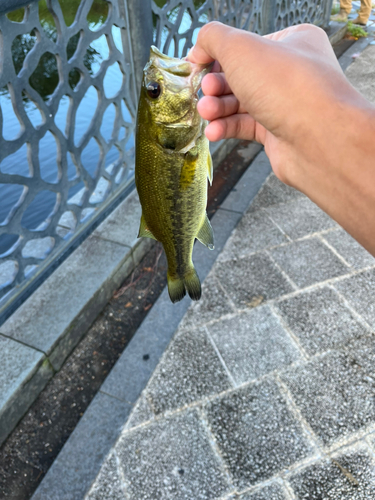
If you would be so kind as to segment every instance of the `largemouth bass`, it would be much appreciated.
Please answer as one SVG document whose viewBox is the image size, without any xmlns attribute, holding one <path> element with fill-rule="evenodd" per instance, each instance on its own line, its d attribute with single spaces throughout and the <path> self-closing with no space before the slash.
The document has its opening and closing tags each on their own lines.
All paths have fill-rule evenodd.
<svg viewBox="0 0 375 500">
<path fill-rule="evenodd" d="M 155 47 L 151 47 L 150 58 L 143 71 L 143 79 L 139 102 L 137 119 L 135 180 L 142 208 L 142 214 L 138 236 L 153 238 L 162 243 L 167 258 L 168 268 L 167 274 L 169 295 L 172 302 L 180 301 L 187 292 L 193 300 L 199 300 L 201 296 L 201 284 L 192 261 L 193 246 L 196 238 L 210 249 L 214 248 L 213 231 L 206 213 L 207 193 L 207 176 L 212 183 L 212 162 L 209 150 L 209 143 L 204 133 L 206 123 L 197 112 L 198 93 L 203 76 L 210 71 L 211 65 L 197 65 L 185 60 L 169 57 L 163 54 Z"/>
</svg>

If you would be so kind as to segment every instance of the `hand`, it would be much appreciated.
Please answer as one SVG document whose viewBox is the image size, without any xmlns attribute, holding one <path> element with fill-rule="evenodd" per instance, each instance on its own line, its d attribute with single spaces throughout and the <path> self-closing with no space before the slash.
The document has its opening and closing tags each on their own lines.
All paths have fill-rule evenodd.
<svg viewBox="0 0 375 500">
<path fill-rule="evenodd" d="M 214 72 L 203 78 L 202 89 L 205 95 L 199 103 L 198 110 L 202 117 L 210 121 L 205 133 L 210 141 L 232 137 L 258 141 L 264 145 L 274 171 L 279 179 L 305 193 L 375 254 L 375 167 L 374 160 L 375 108 L 351 86 L 339 66 L 327 36 L 323 30 L 312 25 L 300 25 L 263 37 L 214 22 L 205 26 L 200 30 L 196 44 L 187 56 L 192 62 L 205 63 L 215 60 Z M 357 174 L 361 165 L 361 176 Z M 370 193 L 369 184 L 374 186 Z"/>
</svg>

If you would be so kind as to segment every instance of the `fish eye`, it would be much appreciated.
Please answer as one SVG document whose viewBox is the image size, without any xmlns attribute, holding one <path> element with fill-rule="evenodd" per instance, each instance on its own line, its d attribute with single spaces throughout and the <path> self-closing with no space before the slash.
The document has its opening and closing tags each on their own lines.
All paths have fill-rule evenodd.
<svg viewBox="0 0 375 500">
<path fill-rule="evenodd" d="M 154 82 L 150 82 L 147 86 L 147 93 L 150 98 L 154 99 L 158 98 L 161 92 L 161 88 L 159 83 L 152 81 Z"/>
</svg>

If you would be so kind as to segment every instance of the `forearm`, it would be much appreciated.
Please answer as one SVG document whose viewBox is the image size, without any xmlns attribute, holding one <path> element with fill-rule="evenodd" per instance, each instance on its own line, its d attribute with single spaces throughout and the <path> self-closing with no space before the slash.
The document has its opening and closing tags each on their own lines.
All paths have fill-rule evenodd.
<svg viewBox="0 0 375 500">
<path fill-rule="evenodd" d="M 306 144 L 298 156 L 298 167 L 290 170 L 290 178 L 284 180 L 303 192 L 334 219 L 350 234 L 371 253 L 375 256 L 375 108 L 360 96 L 356 105 L 350 104 L 342 107 L 334 118 L 342 123 L 332 123 L 329 134 L 326 128 L 322 127 L 320 140 L 316 144 L 316 149 L 312 150 L 313 144 Z"/>
</svg>

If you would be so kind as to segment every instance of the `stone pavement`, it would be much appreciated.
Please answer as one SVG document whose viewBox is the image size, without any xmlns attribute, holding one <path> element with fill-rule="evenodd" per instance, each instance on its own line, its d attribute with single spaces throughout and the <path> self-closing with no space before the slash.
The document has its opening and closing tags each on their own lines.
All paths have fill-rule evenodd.
<svg viewBox="0 0 375 500">
<path fill-rule="evenodd" d="M 282 184 L 271 174 L 233 232 L 204 282 L 202 299 L 189 308 L 89 491 L 85 500 L 235 500 L 279 500 L 294 499 L 375 500 L 375 260 L 333 221 L 304 196 Z M 375 46 L 369 45 L 347 72 L 350 80 L 375 101 L 374 80 L 370 76 L 375 66 Z M 232 206 L 225 204 L 229 214 Z M 35 498 L 49 498 L 40 494 Z"/>
</svg>

